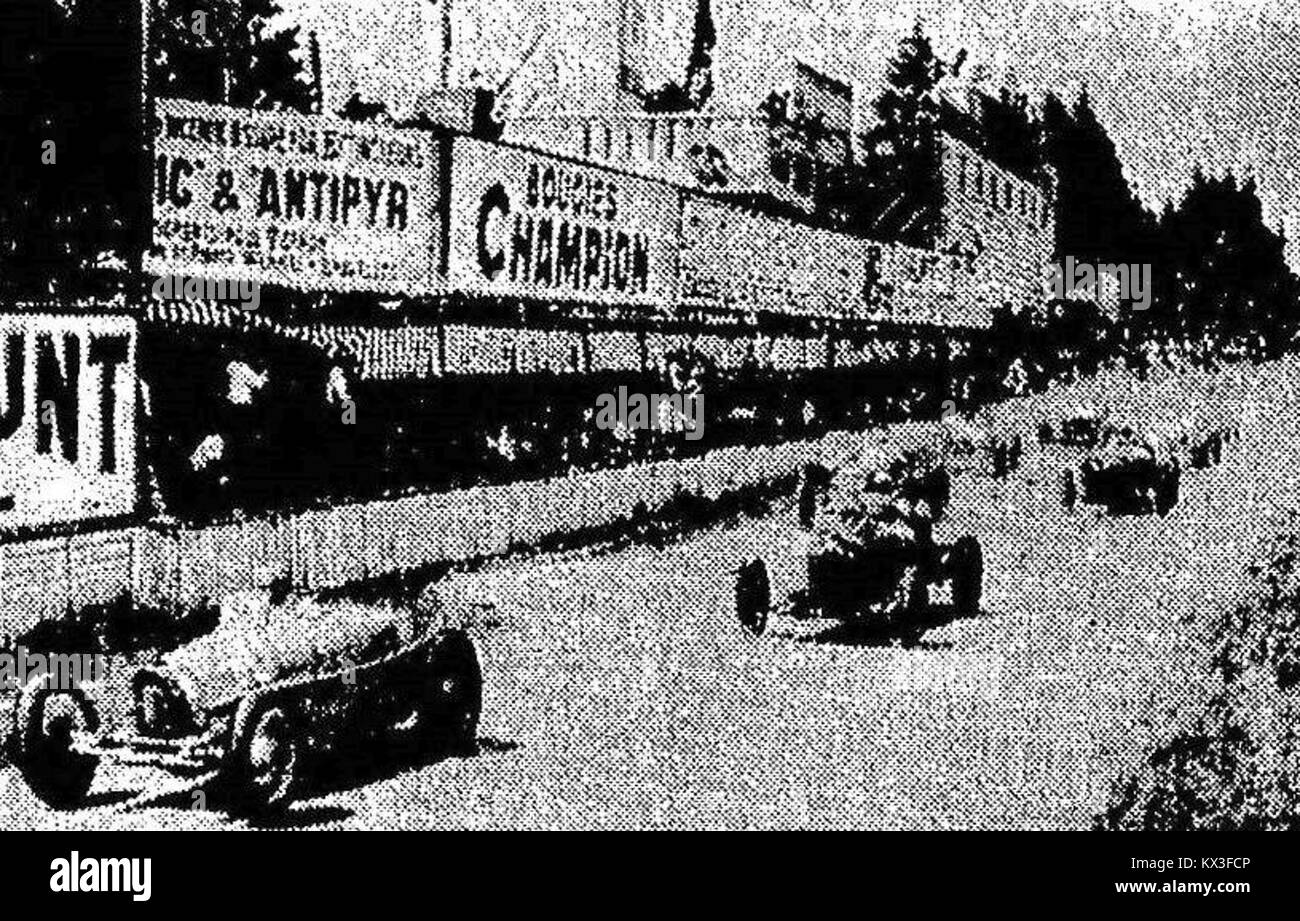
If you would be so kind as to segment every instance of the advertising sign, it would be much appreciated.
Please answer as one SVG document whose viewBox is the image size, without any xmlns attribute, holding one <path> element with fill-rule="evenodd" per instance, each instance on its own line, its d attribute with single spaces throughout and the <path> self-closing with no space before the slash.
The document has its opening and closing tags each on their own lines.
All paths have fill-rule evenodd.
<svg viewBox="0 0 1300 921">
<path fill-rule="evenodd" d="M 690 306 L 712 306 L 787 314 L 941 326 L 986 327 L 991 323 L 990 306 L 1001 302 L 986 272 L 972 272 L 965 257 L 893 244 L 885 244 L 754 213 L 711 201 L 688 198 L 683 207 L 680 302 Z"/>
<path fill-rule="evenodd" d="M 125 515 L 134 511 L 137 497 L 136 416 L 136 335 L 134 323 L 127 317 L 0 314 L 0 533 L 46 525 Z"/>
<path fill-rule="evenodd" d="M 678 193 L 669 186 L 525 150 L 464 138 L 454 139 L 447 280 L 450 289 L 476 293 L 612 304 L 668 305 L 673 301 Z"/>
<path fill-rule="evenodd" d="M 684 207 L 681 258 L 681 295 L 683 303 L 808 316 L 852 316 L 861 311 L 864 259 L 861 241 L 707 200 L 688 198 Z"/>
<path fill-rule="evenodd" d="M 423 293 L 429 289 L 434 266 L 437 184 L 434 140 L 431 134 L 293 113 L 251 111 L 173 99 L 158 99 L 154 118 L 153 241 L 146 268 L 155 274 L 241 279 L 311 290 Z"/>
</svg>

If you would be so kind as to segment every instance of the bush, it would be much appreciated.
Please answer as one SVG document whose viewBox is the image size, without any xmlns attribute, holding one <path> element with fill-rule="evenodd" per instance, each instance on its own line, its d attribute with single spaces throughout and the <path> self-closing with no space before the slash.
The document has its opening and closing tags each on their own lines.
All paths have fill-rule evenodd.
<svg viewBox="0 0 1300 921">
<path fill-rule="evenodd" d="M 1217 629 L 1217 649 L 1213 665 L 1225 683 L 1234 683 L 1252 668 L 1262 668 L 1282 691 L 1292 690 L 1300 681 L 1300 515 L 1291 512 L 1283 532 L 1269 541 L 1249 570 L 1255 589 L 1250 600 L 1236 608 L 1222 620 Z"/>
<path fill-rule="evenodd" d="M 1278 830 L 1300 828 L 1300 740 L 1296 729 L 1300 706 L 1295 690 L 1300 681 L 1300 517 L 1292 513 L 1281 533 L 1267 543 L 1249 570 L 1254 588 L 1246 600 L 1223 617 L 1215 628 L 1211 667 L 1217 688 L 1214 695 L 1194 721 L 1148 755 L 1134 773 L 1114 785 L 1104 813 L 1096 818 L 1096 828 L 1114 830 Z"/>
<path fill-rule="evenodd" d="M 1285 738 L 1285 752 L 1258 740 L 1225 700 L 1216 699 L 1191 730 L 1180 733 L 1153 752 L 1135 774 L 1115 785 L 1105 812 L 1096 822 L 1098 828 L 1110 830 L 1284 830 L 1300 827 L 1300 810 L 1295 787 L 1296 767 L 1294 738 Z"/>
</svg>

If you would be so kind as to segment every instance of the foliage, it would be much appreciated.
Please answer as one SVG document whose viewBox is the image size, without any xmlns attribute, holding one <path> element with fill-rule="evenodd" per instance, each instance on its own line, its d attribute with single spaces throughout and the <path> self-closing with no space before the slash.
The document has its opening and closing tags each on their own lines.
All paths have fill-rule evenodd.
<svg viewBox="0 0 1300 921">
<path fill-rule="evenodd" d="M 918 22 L 912 33 L 903 39 L 896 55 L 890 62 L 885 87 L 872 106 L 880 122 L 868 136 L 869 146 L 880 154 L 881 179 L 904 203 L 903 209 L 909 217 L 901 235 L 901 240 L 918 245 L 933 245 L 942 233 L 942 193 L 940 172 L 941 107 L 938 86 L 948 67 L 935 54 Z"/>
<path fill-rule="evenodd" d="M 1096 818 L 1099 829 L 1187 830 L 1192 829 L 1241 830 L 1293 829 L 1300 826 L 1300 754 L 1296 689 L 1300 682 L 1300 516 L 1293 513 L 1249 568 L 1254 591 L 1222 619 L 1215 629 L 1216 646 L 1211 661 L 1213 693 L 1203 712 L 1148 755 L 1132 774 L 1116 783 L 1104 813 Z"/>
<path fill-rule="evenodd" d="M 1139 201 L 1126 179 L 1114 144 L 1095 113 L 1085 89 L 1069 111 L 1055 95 L 1049 94 L 1043 104 L 1042 128 L 1044 159 L 1056 174 L 1057 217 L 1056 254 L 1094 263 L 1149 262 L 1153 219 Z"/>
<path fill-rule="evenodd" d="M 698 111 L 704 109 L 713 94 L 712 53 L 716 43 L 716 30 L 712 15 L 711 0 L 697 0 L 692 36 L 692 48 L 688 59 L 684 81 L 669 81 L 656 88 L 642 93 L 642 104 L 647 113 L 672 113 Z"/>
<path fill-rule="evenodd" d="M 112 285 L 95 267 L 129 252 L 142 203 L 137 191 L 142 185 L 141 103 L 138 48 L 139 7 L 123 0 L 89 0 L 61 5 L 51 0 L 5 0 L 0 5 L 0 161 L 6 166 L 0 177 L 0 291 L 11 296 L 78 295 Z"/>
<path fill-rule="evenodd" d="M 283 11 L 279 0 L 157 0 L 152 21 L 151 40 L 151 87 L 157 93 L 251 108 L 311 111 L 314 97 L 298 53 L 300 30 L 275 28 L 274 21 Z"/>
</svg>

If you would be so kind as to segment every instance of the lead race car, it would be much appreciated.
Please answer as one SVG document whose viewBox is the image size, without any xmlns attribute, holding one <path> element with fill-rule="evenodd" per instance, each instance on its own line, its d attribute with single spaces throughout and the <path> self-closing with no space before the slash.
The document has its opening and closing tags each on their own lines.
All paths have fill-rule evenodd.
<svg viewBox="0 0 1300 921">
<path fill-rule="evenodd" d="M 953 608 L 962 617 L 980 612 L 984 561 L 981 546 L 973 536 L 963 536 L 950 544 L 935 541 L 933 527 L 944 515 L 952 485 L 947 469 L 928 452 L 876 453 L 835 472 L 814 464 L 804 471 L 796 507 L 797 526 L 780 520 L 766 533 L 767 545 L 737 567 L 734 586 L 735 613 L 743 628 L 756 636 L 765 633 L 773 617 L 822 618 L 880 627 L 918 623 L 931 608 L 931 590 L 947 583 Z"/>
<path fill-rule="evenodd" d="M 435 747 L 452 754 L 473 750 L 482 702 L 482 678 L 477 652 L 468 634 L 428 591 L 414 607 L 321 602 L 311 597 L 256 590 L 227 598 L 215 630 L 162 656 L 157 664 L 137 670 L 131 681 L 133 727 L 126 731 L 104 732 L 98 709 L 83 687 L 56 687 L 48 678 L 25 687 L 16 706 L 11 748 L 14 760 L 34 792 L 50 805 L 66 809 L 83 802 L 101 760 L 158 766 L 176 774 L 215 780 L 236 813 L 255 815 L 279 812 L 293 800 L 309 758 L 332 753 L 356 754 L 375 744 L 398 743 L 416 754 Z"/>
</svg>

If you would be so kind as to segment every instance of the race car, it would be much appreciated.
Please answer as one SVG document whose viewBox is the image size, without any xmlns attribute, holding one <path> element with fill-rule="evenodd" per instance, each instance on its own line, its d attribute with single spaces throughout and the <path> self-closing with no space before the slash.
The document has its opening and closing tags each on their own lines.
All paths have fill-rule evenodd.
<svg viewBox="0 0 1300 921">
<path fill-rule="evenodd" d="M 1108 412 L 1084 406 L 1078 406 L 1058 421 L 1043 420 L 1038 427 L 1039 444 L 1089 448 L 1096 446 L 1103 435 L 1107 422 Z"/>
<path fill-rule="evenodd" d="M 947 583 L 956 613 L 971 617 L 980 611 L 984 562 L 981 547 L 973 536 L 965 536 L 948 545 L 934 540 L 933 525 L 943 517 L 949 497 L 950 477 L 946 468 L 929 457 L 911 454 L 882 466 L 867 463 L 832 472 L 814 464 L 804 472 L 798 498 L 796 523 L 776 522 L 761 553 L 743 560 L 735 569 L 734 611 L 742 627 L 751 634 L 763 635 L 773 617 L 824 618 L 886 628 L 919 621 L 931 610 L 931 590 Z"/>
<path fill-rule="evenodd" d="M 1023 437 L 1018 433 L 1001 433 L 962 416 L 953 416 L 944 419 L 938 430 L 937 445 L 947 467 L 954 474 L 970 472 L 1002 479 L 1019 467 L 1023 454 Z"/>
<path fill-rule="evenodd" d="M 211 632 L 161 656 L 157 663 L 137 670 L 130 683 L 134 726 L 124 732 L 104 732 L 98 708 L 83 687 L 58 687 L 47 677 L 24 688 L 16 705 L 10 752 L 30 788 L 51 807 L 72 808 L 84 800 L 101 760 L 151 765 L 216 785 L 238 814 L 265 815 L 282 811 L 294 797 L 309 761 L 331 753 L 356 753 L 371 745 L 396 744 L 418 754 L 434 748 L 449 753 L 469 753 L 474 747 L 482 700 L 482 678 L 476 648 L 466 631 L 426 600 L 412 607 L 320 602 L 311 596 L 252 590 L 232 596 L 222 604 L 219 623 Z"/>
<path fill-rule="evenodd" d="M 1224 449 L 1239 436 L 1239 427 L 1235 420 L 1207 414 L 1197 414 L 1178 420 L 1167 427 L 1166 439 L 1181 465 L 1188 469 L 1203 470 L 1218 465 L 1222 460 Z"/>
<path fill-rule="evenodd" d="M 1177 504 L 1181 478 L 1181 467 L 1176 456 L 1152 439 L 1141 436 L 1132 426 L 1122 425 L 1107 430 L 1096 447 L 1088 453 L 1076 469 L 1067 469 L 1063 475 L 1062 500 L 1067 507 L 1073 507 L 1079 502 L 1103 506 L 1112 515 L 1166 514 Z"/>
</svg>

